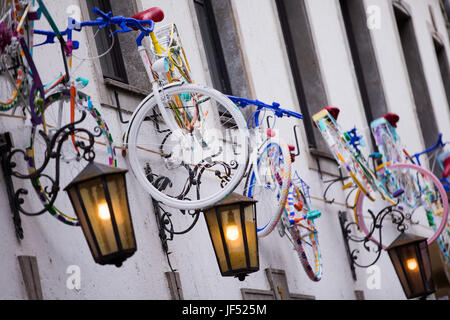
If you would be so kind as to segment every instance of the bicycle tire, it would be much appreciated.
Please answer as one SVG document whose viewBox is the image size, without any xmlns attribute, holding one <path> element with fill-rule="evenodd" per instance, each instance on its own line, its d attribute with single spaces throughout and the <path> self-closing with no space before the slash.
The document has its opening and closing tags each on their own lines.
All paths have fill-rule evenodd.
<svg viewBox="0 0 450 320">
<path fill-rule="evenodd" d="M 155 199 L 171 207 L 184 210 L 203 209 L 213 205 L 223 199 L 234 190 L 244 175 L 248 162 L 249 143 L 248 139 L 249 135 L 246 122 L 240 110 L 226 96 L 214 89 L 192 84 L 174 83 L 159 89 L 166 108 L 171 108 L 171 98 L 177 97 L 187 104 L 193 103 L 198 112 L 203 111 L 203 107 L 208 108 L 207 112 L 203 113 L 202 126 L 210 125 L 205 119 L 209 111 L 213 114 L 208 120 L 212 122 L 219 121 L 218 129 L 224 129 L 221 115 L 218 119 L 213 116 L 218 113 L 221 105 L 230 115 L 229 121 L 233 120 L 235 125 L 230 130 L 238 130 L 239 145 L 241 153 L 237 162 L 233 163 L 234 168 L 225 168 L 228 163 L 223 162 L 224 171 L 233 170 L 233 174 L 228 174 L 228 182 L 221 181 L 222 186 L 219 190 L 212 180 L 217 178 L 207 176 L 208 181 L 212 186 L 205 191 L 205 187 L 200 190 L 199 184 L 196 185 L 197 194 L 191 190 L 193 180 L 190 175 L 193 164 L 183 158 L 181 164 L 187 172 L 189 176 L 181 193 L 175 195 L 168 190 L 155 186 L 156 180 L 150 181 L 147 169 L 151 170 L 152 177 L 163 179 L 168 184 L 173 187 L 172 181 L 181 177 L 177 174 L 186 174 L 182 169 L 175 173 L 176 168 L 167 167 L 168 160 L 174 153 L 169 154 L 144 148 L 137 139 L 150 140 L 149 133 L 155 139 L 159 138 L 154 129 L 145 134 L 146 127 L 150 131 L 150 126 L 143 126 L 151 117 L 158 126 L 164 125 L 164 121 L 159 121 L 150 113 L 159 108 L 152 92 L 140 105 L 133 114 L 126 134 L 125 143 L 128 150 L 128 155 L 127 159 L 134 175 L 143 188 Z M 179 139 L 192 138 L 204 139 L 201 133 L 194 128 L 190 135 L 185 133 L 184 128 L 180 125 Z M 140 159 L 139 151 L 148 152 L 147 157 L 153 156 L 152 161 L 148 161 L 145 165 L 140 163 L 144 158 Z M 204 174 L 210 172 L 198 163 L 194 167 L 195 173 Z M 192 149 L 189 155 L 193 157 L 201 156 L 194 151 L 194 146 L 190 145 Z M 161 173 L 174 175 L 170 177 L 155 172 L 151 167 L 161 169 Z M 167 135 L 172 134 L 171 129 L 166 129 L 166 137 L 162 141 L 167 143 Z M 161 144 L 147 142 L 151 145 L 157 145 L 161 152 L 163 148 Z M 205 102 L 214 106 L 202 106 L 197 104 Z M 234 142 L 230 145 L 224 144 L 225 148 L 235 147 Z M 182 111 L 188 112 L 188 107 L 183 105 Z M 173 144 L 173 147 L 182 148 L 187 147 Z M 202 139 L 201 152 L 205 151 Z M 219 169 L 217 169 L 220 177 L 224 178 Z M 198 97 L 202 97 L 202 101 L 196 100 Z M 177 115 L 171 109 L 170 114 Z M 215 166 L 218 161 L 211 161 Z M 212 128 L 203 128 L 201 130 L 213 129 Z M 185 187 L 189 184 L 187 192 Z M 168 147 L 164 143 L 164 148 Z"/>
<path fill-rule="evenodd" d="M 255 208 L 258 213 L 257 226 L 257 231 L 258 237 L 262 238 L 267 236 L 274 230 L 284 211 L 289 190 L 292 169 L 290 152 L 288 146 L 284 143 L 277 144 L 269 141 L 262 146 L 263 150 L 259 155 L 256 164 L 252 164 L 252 170 L 250 171 L 245 183 L 245 196 L 258 200 Z M 258 180 L 259 171 L 265 168 L 270 168 L 270 176 L 266 175 L 276 187 L 270 187 L 259 185 L 260 177 Z M 275 150 L 279 153 L 270 153 L 279 159 L 272 159 L 263 156 L 271 150 Z M 267 166 L 266 160 L 272 161 L 273 165 Z M 273 172 L 273 167 L 279 168 L 279 171 Z M 265 220 L 261 223 L 261 219 L 264 214 Z"/>
<path fill-rule="evenodd" d="M 15 58 L 7 54 L 0 55 L 0 66 L 2 71 L 0 73 L 0 111 L 8 111 L 15 107 L 19 101 L 21 95 L 23 95 L 26 91 L 26 77 L 25 72 L 26 68 L 24 66 L 19 52 L 16 52 Z"/>
<path fill-rule="evenodd" d="M 310 263 L 311 256 L 305 248 L 303 243 L 307 241 L 302 240 L 300 229 L 297 225 L 292 225 L 288 227 L 289 232 L 294 242 L 294 247 L 298 255 L 303 268 L 310 280 L 317 282 L 322 279 L 323 272 L 323 268 L 321 260 L 321 256 L 317 229 L 315 225 L 314 221 L 310 221 L 306 219 L 307 223 L 307 226 L 314 230 L 311 234 L 311 244 L 307 243 L 306 245 L 312 245 L 312 254 L 314 258 L 314 263 Z M 302 191 L 296 186 L 292 183 L 293 188 L 296 188 L 295 192 L 298 192 L 301 196 L 303 202 L 303 206 L 302 211 L 304 211 L 306 215 L 311 210 L 310 205 Z M 288 214 L 287 209 L 286 210 L 286 214 Z"/>
<path fill-rule="evenodd" d="M 401 173 L 397 174 L 394 172 L 392 177 L 386 182 L 386 187 L 387 191 L 391 194 L 400 189 L 404 189 L 404 193 L 401 196 L 405 203 L 408 207 L 413 208 L 416 206 L 416 200 L 415 195 L 416 191 L 414 187 L 414 183 L 411 183 L 411 176 L 407 173 Z M 384 163 L 390 162 L 391 164 L 400 163 L 404 162 L 402 156 L 402 152 L 397 149 L 396 144 L 390 134 L 383 130 L 379 135 L 380 143 L 378 147 L 382 154 Z M 381 128 L 378 130 L 382 130 Z"/>
<path fill-rule="evenodd" d="M 102 134 L 101 135 L 104 141 L 104 147 L 108 155 L 107 164 L 111 166 L 117 166 L 117 160 L 113 140 L 106 123 L 102 118 L 100 113 L 94 106 L 86 107 L 87 117 L 92 117 L 93 119 L 101 130 Z M 30 172 L 36 171 L 36 150 L 37 132 L 40 125 L 33 125 L 30 136 L 30 144 L 27 149 L 27 153 L 30 157 L 28 163 Z M 49 213 L 63 223 L 72 226 L 79 226 L 80 224 L 77 218 L 68 215 L 55 204 L 47 210 Z M 55 103 L 62 101 L 70 101 L 70 90 L 62 90 L 54 92 L 46 98 L 45 105 L 46 113 L 49 113 L 47 109 L 51 107 L 56 108 Z M 45 205 L 48 203 L 48 195 L 39 178 L 31 180 L 33 187 L 37 194 L 41 202 Z M 78 91 L 77 95 L 79 99 L 87 99 L 88 96 L 82 92 Z M 66 144 L 70 144 L 72 142 L 67 141 Z"/>
<path fill-rule="evenodd" d="M 448 199 L 445 190 L 437 177 L 433 173 L 428 170 L 424 168 L 414 164 L 404 163 L 398 163 L 387 166 L 389 170 L 402 169 L 415 170 L 429 178 L 434 184 L 438 190 L 441 198 L 443 210 L 443 217 L 440 224 L 434 232 L 434 234 L 426 240 L 429 245 L 434 242 L 439 236 L 445 227 L 446 222 L 448 217 Z M 359 225 L 363 232 L 367 235 L 369 235 L 369 231 L 364 220 L 363 211 L 363 203 L 365 195 L 362 193 L 360 193 L 356 204 L 356 208 L 358 217 Z M 369 239 L 378 246 L 380 244 L 372 235 Z M 387 248 L 386 245 L 382 245 L 383 250 Z"/>
<path fill-rule="evenodd" d="M 3 48 L 0 48 L 0 112 L 5 112 L 10 110 L 17 106 L 21 96 L 25 107 L 28 101 L 28 85 L 27 72 L 28 68 L 24 62 L 22 54 L 22 49 L 16 35 L 13 36 L 13 30 L 15 30 L 19 21 L 13 19 L 14 14 L 11 14 L 8 22 L 3 21 L 4 25 L 8 28 L 12 41 Z M 27 30 L 23 27 L 19 35 L 25 37 L 25 42 L 28 46 L 32 42 L 34 21 L 30 21 L 26 20 Z M 9 4 L 3 3 L 0 8 L 0 17 L 10 9 L 14 11 L 18 19 L 25 7 L 20 6 L 16 7 L 14 3 Z M 8 31 L 4 30 L 3 38 L 7 36 Z M 18 9 L 21 13 L 16 12 Z"/>
</svg>

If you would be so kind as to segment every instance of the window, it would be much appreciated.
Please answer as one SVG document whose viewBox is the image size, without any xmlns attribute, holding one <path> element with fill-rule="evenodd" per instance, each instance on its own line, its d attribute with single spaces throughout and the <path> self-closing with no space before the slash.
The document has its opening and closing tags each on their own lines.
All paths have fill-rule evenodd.
<svg viewBox="0 0 450 320">
<path fill-rule="evenodd" d="M 117 34 L 110 38 L 108 30 L 106 29 L 98 30 L 99 34 L 95 38 L 98 54 L 100 55 L 107 51 L 111 46 L 114 40 L 114 45 L 109 53 L 103 56 L 99 59 L 104 77 L 123 82 L 128 84 L 128 81 L 119 41 Z M 95 7 L 106 13 L 112 10 L 111 7 L 110 1 L 106 0 L 93 0 L 91 1 L 86 1 L 89 12 L 90 20 L 95 20 L 98 16 L 91 10 Z"/>
<path fill-rule="evenodd" d="M 441 10 L 443 14 L 446 21 L 447 25 L 448 26 L 450 15 L 450 1 L 448 0 L 441 0 L 440 3 Z"/>
<path fill-rule="evenodd" d="M 278 269 L 268 268 L 264 270 L 268 281 L 270 286 L 270 290 L 261 290 L 246 288 L 241 288 L 241 293 L 244 300 L 315 300 L 315 296 L 296 293 L 293 293 L 289 291 L 288 283 L 285 271 Z"/>
<path fill-rule="evenodd" d="M 248 80 L 244 71 L 245 69 L 244 60 L 241 54 L 238 35 L 234 25 L 234 19 L 230 0 L 193 0 L 198 21 L 213 87 L 224 94 L 248 98 L 250 98 Z M 219 116 L 223 117 L 223 122 L 226 126 L 231 127 L 235 126 L 234 121 L 228 121 L 229 114 L 223 107 L 219 107 Z M 250 110 L 247 108 L 243 110 L 244 115 L 249 115 Z"/>
<path fill-rule="evenodd" d="M 43 300 L 43 295 L 42 291 L 41 282 L 37 260 L 36 256 L 29 256 L 19 255 L 18 259 L 21 271 L 26 292 L 29 300 Z"/>
<path fill-rule="evenodd" d="M 381 80 L 373 48 L 369 29 L 367 27 L 366 22 L 367 18 L 363 1 L 357 0 L 339 0 L 353 62 L 358 84 L 367 120 L 369 123 L 387 113 L 387 107 Z"/>
<path fill-rule="evenodd" d="M 286 275 L 286 272 L 283 270 L 270 268 L 266 268 L 265 271 L 268 281 L 272 291 L 275 295 L 276 300 L 315 300 L 314 296 L 302 294 L 294 293 L 290 292 Z"/>
<path fill-rule="evenodd" d="M 413 22 L 407 9 L 400 1 L 394 1 L 394 12 L 405 60 L 413 94 L 416 107 L 416 110 L 425 144 L 428 147 L 434 145 L 437 139 L 439 133 L 427 84 L 424 73 L 421 59 L 415 33 Z"/>
<path fill-rule="evenodd" d="M 137 49 L 136 40 L 139 31 L 126 33 L 117 33 L 111 37 L 109 31 L 101 29 L 95 37 L 96 46 L 98 55 L 101 55 L 111 48 L 110 52 L 99 58 L 102 72 L 106 84 L 115 88 L 124 89 L 144 96 L 149 92 L 150 88 L 149 82 L 143 65 Z M 95 20 L 98 16 L 91 10 L 96 7 L 106 13 L 111 11 L 113 15 L 118 16 L 130 17 L 138 12 L 137 6 L 135 1 L 88 0 L 86 0 L 86 6 L 91 20 Z M 93 34 L 97 32 L 98 28 L 93 28 Z M 117 29 L 113 26 L 112 31 Z M 112 42 L 114 41 L 113 47 L 111 49 Z"/>
<path fill-rule="evenodd" d="M 450 77 L 449 66 L 446 51 L 442 41 L 439 37 L 435 36 L 433 36 L 433 42 L 437 60 L 439 67 L 442 79 L 443 84 L 447 98 L 448 103 L 450 109 Z"/>
<path fill-rule="evenodd" d="M 315 129 L 312 122 L 312 115 L 327 105 L 327 98 L 313 41 L 307 13 L 304 0 L 276 0 L 279 17 L 284 37 L 287 53 L 289 60 L 299 103 L 304 119 L 303 121 L 305 126 L 309 147 L 329 155 L 329 153 L 326 143 L 321 136 L 319 130 Z"/>
<path fill-rule="evenodd" d="M 364 291 L 360 290 L 356 290 L 354 291 L 356 299 L 357 300 L 365 300 L 365 298 Z"/>
<path fill-rule="evenodd" d="M 241 288 L 241 292 L 243 300 L 276 300 L 273 291 L 269 290 L 261 290 L 255 289 Z"/>
<path fill-rule="evenodd" d="M 232 94 L 230 80 L 226 66 L 222 47 L 212 4 L 212 2 L 207 0 L 194 0 L 195 8 L 205 50 L 213 87 L 225 94 Z"/>
</svg>

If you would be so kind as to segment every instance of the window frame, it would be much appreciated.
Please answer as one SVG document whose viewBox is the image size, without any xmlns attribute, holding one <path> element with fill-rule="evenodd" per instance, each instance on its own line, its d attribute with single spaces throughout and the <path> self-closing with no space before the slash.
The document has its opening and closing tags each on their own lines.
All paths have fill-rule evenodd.
<svg viewBox="0 0 450 320">
<path fill-rule="evenodd" d="M 227 68 L 222 46 L 212 5 L 209 0 L 193 0 L 197 23 L 199 24 L 199 30 L 205 50 L 206 59 L 209 65 L 215 64 L 218 72 L 217 77 L 220 77 L 220 88 L 218 88 L 218 83 L 214 83 L 216 78 L 211 75 L 211 82 L 213 83 L 213 87 L 224 94 L 232 94 L 231 83 L 230 77 Z M 203 6 L 205 11 L 205 15 L 204 17 L 208 25 L 209 33 L 212 38 L 209 44 L 212 47 L 207 48 L 208 42 L 206 42 L 204 29 L 200 23 L 200 11 L 198 6 Z M 209 50 L 213 51 L 214 61 L 211 61 L 211 56 L 207 55 Z"/>
<path fill-rule="evenodd" d="M 393 0 L 392 5 L 394 24 L 397 31 L 401 53 L 404 60 L 409 85 L 411 89 L 413 99 L 415 106 L 415 111 L 419 124 L 424 146 L 429 147 L 435 144 L 437 138 L 439 133 L 439 129 L 434 110 L 428 83 L 425 74 L 424 66 L 417 37 L 417 33 L 415 29 L 414 21 L 407 4 L 400 0 Z M 405 31 L 411 33 L 408 39 L 404 39 Z M 424 111 L 428 111 L 427 116 L 423 116 Z M 408 48 L 405 48 L 405 44 L 409 41 Z M 417 92 L 418 87 L 422 92 Z M 411 56 L 414 50 L 415 55 Z"/>
<path fill-rule="evenodd" d="M 119 39 L 117 34 L 113 35 L 114 39 L 114 44 L 109 53 L 99 59 L 100 66 L 102 73 L 103 79 L 111 79 L 125 84 L 129 84 L 129 82 L 121 47 Z M 98 8 L 104 12 L 112 11 L 111 0 L 93 0 L 100 2 Z M 92 0 L 86 0 L 86 5 L 88 17 L 92 20 L 96 18 L 92 12 L 92 8 L 96 6 L 96 5 L 92 3 Z M 99 42 L 106 39 L 109 45 L 111 45 L 109 38 L 102 33 L 97 36 L 101 38 L 94 37 L 94 39 L 96 46 L 97 55 L 102 53 L 98 53 L 99 46 Z M 114 67 L 112 73 L 111 70 L 106 70 L 105 65 L 101 61 L 101 59 L 111 59 L 111 63 Z M 112 30 L 114 30 L 117 28 L 113 25 Z"/>
<path fill-rule="evenodd" d="M 319 131 L 315 128 L 312 120 L 312 116 L 315 111 L 310 109 L 304 84 L 302 77 L 302 72 L 297 60 L 293 37 L 292 36 L 291 29 L 288 23 L 288 17 L 285 5 L 282 0 L 275 0 L 275 8 L 276 8 L 287 56 L 289 63 L 294 84 L 295 91 L 303 118 L 303 122 L 306 133 L 309 153 L 317 158 L 323 158 L 335 161 Z M 305 22 L 308 26 L 306 31 L 308 35 L 310 48 L 312 52 L 314 63 L 317 67 L 316 73 L 318 84 L 322 90 L 322 96 L 323 102 L 321 108 L 328 105 L 328 98 L 323 77 L 321 71 L 320 63 L 314 39 L 305 1 L 300 0 L 302 8 L 305 12 Z"/>
<path fill-rule="evenodd" d="M 355 17 L 351 14 L 359 14 L 358 18 L 362 19 L 366 24 L 366 12 L 364 3 L 359 1 L 351 3 L 352 0 L 339 0 L 339 4 L 342 18 L 355 71 L 357 82 L 367 122 L 369 125 L 374 120 L 389 112 L 377 59 L 376 54 L 374 49 L 370 32 L 368 28 L 354 28 Z M 357 41 L 357 38 L 366 38 L 363 45 L 361 41 Z M 376 145 L 372 135 L 371 136 L 373 145 Z M 356 13 L 350 11 L 355 9 L 360 11 Z M 363 21 L 355 21 L 360 23 Z"/>
</svg>

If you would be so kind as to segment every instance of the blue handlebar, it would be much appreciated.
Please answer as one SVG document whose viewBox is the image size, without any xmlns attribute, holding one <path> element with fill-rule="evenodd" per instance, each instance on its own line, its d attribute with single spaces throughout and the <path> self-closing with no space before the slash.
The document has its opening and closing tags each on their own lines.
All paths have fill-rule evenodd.
<svg viewBox="0 0 450 320">
<path fill-rule="evenodd" d="M 282 117 L 284 116 L 291 117 L 291 116 L 299 119 L 303 119 L 303 118 L 302 114 L 281 108 L 279 103 L 274 102 L 270 105 L 264 103 L 258 100 L 251 100 L 243 98 L 228 95 L 228 98 L 233 101 L 236 105 L 242 108 L 244 108 L 248 105 L 253 105 L 257 106 L 257 111 L 259 111 L 263 108 L 272 110 L 275 114 L 278 117 Z"/>
<path fill-rule="evenodd" d="M 88 26 L 98 26 L 99 29 L 108 27 L 112 24 L 121 28 L 115 31 L 111 34 L 124 33 L 134 31 L 132 27 L 138 28 L 141 32 L 136 41 L 139 47 L 140 46 L 143 38 L 153 32 L 154 26 L 154 20 L 139 20 L 131 18 L 126 18 L 122 16 L 112 16 L 112 11 L 105 13 L 94 6 L 93 12 L 100 16 L 100 17 L 93 21 L 89 21 L 78 23 L 73 19 L 69 17 L 69 27 L 64 31 L 60 32 L 62 36 L 67 35 L 70 39 L 71 37 L 72 30 L 81 31 L 82 28 Z M 47 36 L 46 41 L 34 46 L 39 46 L 50 43 L 54 43 L 56 35 L 54 32 L 50 31 L 36 30 L 35 28 L 34 33 Z M 78 49 L 78 42 L 74 41 L 74 49 Z M 77 26 L 73 28 L 70 26 Z M 143 25 L 149 25 L 146 27 Z"/>
<path fill-rule="evenodd" d="M 447 143 L 444 143 L 442 140 L 443 135 L 444 134 L 440 133 L 438 139 L 437 138 L 437 143 L 433 146 L 421 152 L 415 154 L 411 157 L 416 159 L 418 165 L 422 165 L 420 163 L 419 157 L 424 154 L 426 154 L 440 147 L 444 147 Z"/>
</svg>

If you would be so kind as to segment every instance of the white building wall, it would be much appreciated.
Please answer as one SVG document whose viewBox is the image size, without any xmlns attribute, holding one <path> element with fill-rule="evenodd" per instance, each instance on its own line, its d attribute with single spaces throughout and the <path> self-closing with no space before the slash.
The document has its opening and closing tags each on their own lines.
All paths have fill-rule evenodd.
<svg viewBox="0 0 450 320">
<path fill-rule="evenodd" d="M 170 270 L 161 246 L 149 195 L 143 192 L 131 172 L 127 175 L 128 191 L 138 247 L 138 251 L 120 268 L 98 265 L 94 263 L 80 228 L 66 226 L 47 214 L 37 217 L 21 216 L 26 239 L 20 242 L 16 240 L 6 193 L 0 191 L 0 233 L 2 237 L 0 248 L 0 299 L 27 299 L 16 255 L 35 255 L 38 261 L 44 299 L 171 299 L 164 272 Z M 243 283 L 233 278 L 221 278 L 203 216 L 191 232 L 178 236 L 169 244 L 172 264 L 180 274 L 184 297 L 188 299 L 242 299 L 240 288 L 270 289 L 264 271 L 268 267 L 286 270 L 290 292 L 314 295 L 318 299 L 355 299 L 354 290 L 363 290 L 367 299 L 404 299 L 404 295 L 387 254 L 383 253 L 377 264 L 381 273 L 381 289 L 369 289 L 366 283 L 370 275 L 363 269 L 357 269 L 358 281 L 353 281 L 347 259 L 337 214 L 342 207 L 313 200 L 313 205 L 324 213 L 318 222 L 319 236 L 323 259 L 324 277 L 318 284 L 309 280 L 288 240 L 280 237 L 276 231 L 259 241 L 260 271 L 250 275 Z M 274 0 L 232 0 L 249 79 L 255 97 L 266 102 L 276 101 L 295 111 L 300 110 L 295 91 Z M 342 108 L 339 122 L 343 128 L 352 128 L 355 124 L 367 138 L 370 133 L 364 113 L 338 2 L 337 0 L 307 0 L 307 7 L 329 103 Z M 400 114 L 399 133 L 411 153 L 424 149 L 411 91 L 390 3 L 384 0 L 365 0 L 366 6 L 377 5 L 381 10 L 381 28 L 371 32 L 389 110 Z M 423 64 L 439 128 L 446 137 L 450 135 L 448 104 L 427 27 L 430 18 L 426 4 L 432 4 L 439 30 L 444 37 L 447 55 L 450 49 L 446 28 L 437 0 L 418 1 L 408 0 L 411 7 Z M 189 0 L 142 0 L 137 4 L 143 8 L 158 6 L 164 10 L 167 23 L 173 21 L 178 25 L 196 83 L 210 83 L 206 62 L 202 58 L 202 42 Z M 58 75 L 62 68 L 57 44 L 35 49 L 35 60 L 45 82 Z M 313 196 L 321 197 L 324 187 L 316 170 L 310 169 L 311 157 L 308 153 L 304 129 L 301 138 L 301 154 L 293 166 L 311 186 Z M 84 91 L 91 94 L 95 103 L 106 102 L 113 104 L 110 97 L 102 95 L 102 81 L 95 62 L 87 61 L 77 71 L 78 75 L 91 79 L 90 83 Z M 0 117 L 0 131 L 12 131 L 16 147 L 27 146 L 29 125 L 21 120 Z M 74 0 L 55 1 L 45 0 L 59 27 L 64 28 L 69 6 L 80 4 Z M 114 109 L 99 107 L 116 142 L 120 143 L 125 127 L 120 122 Z M 68 265 L 78 265 L 81 269 L 81 290 L 69 290 L 66 285 Z M 283 138 L 288 142 L 294 144 L 291 126 L 302 122 L 291 119 L 279 122 Z M 84 57 L 87 53 L 86 42 L 87 36 L 84 31 L 74 36 L 82 43 L 76 54 Z M 342 202 L 346 196 L 335 186 L 333 196 Z M 118 167 L 129 169 L 126 160 L 118 153 Z M 50 29 L 45 21 L 39 21 L 37 28 Z M 29 205 L 36 209 L 41 205 L 35 198 Z M 3 176 L 0 176 L 0 186 L 4 186 Z M 16 181 L 16 188 L 24 183 Z M 24 185 L 31 192 L 31 185 Z"/>
</svg>

